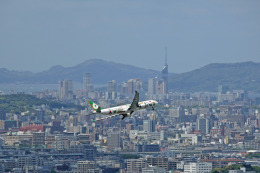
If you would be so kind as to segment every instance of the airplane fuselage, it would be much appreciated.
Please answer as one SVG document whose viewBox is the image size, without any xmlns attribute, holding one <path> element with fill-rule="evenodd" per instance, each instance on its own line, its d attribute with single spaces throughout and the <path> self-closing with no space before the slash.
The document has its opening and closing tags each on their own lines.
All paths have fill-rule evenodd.
<svg viewBox="0 0 260 173">
<path fill-rule="evenodd" d="M 157 104 L 158 104 L 158 102 L 154 100 L 148 100 L 146 101 L 138 102 L 138 106 L 137 108 L 133 110 L 129 110 L 129 108 L 131 104 L 127 104 L 119 106 L 109 108 L 101 109 L 101 112 L 92 111 L 94 112 L 92 113 L 97 113 L 105 115 L 112 115 L 123 114 L 121 115 L 125 114 L 129 115 L 133 113 L 132 112 L 143 109 L 152 108 Z"/>
<path fill-rule="evenodd" d="M 103 109 L 92 101 L 88 101 L 88 102 L 94 111 L 93 112 L 94 114 L 98 114 L 107 115 L 106 117 L 98 119 L 95 120 L 98 121 L 110 118 L 121 115 L 124 117 L 120 118 L 123 120 L 126 117 L 128 117 L 132 115 L 134 111 L 135 111 L 148 108 L 153 108 L 154 111 L 154 106 L 158 104 L 158 102 L 154 100 L 150 100 L 139 102 L 139 94 L 136 90 L 135 92 L 135 95 L 131 104 L 127 104 L 119 106 L 108 108 Z"/>
</svg>

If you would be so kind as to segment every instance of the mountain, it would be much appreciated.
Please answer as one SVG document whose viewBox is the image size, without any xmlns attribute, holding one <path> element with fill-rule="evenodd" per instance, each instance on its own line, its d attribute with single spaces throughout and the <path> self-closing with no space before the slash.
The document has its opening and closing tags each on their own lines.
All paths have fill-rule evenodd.
<svg viewBox="0 0 260 173">
<path fill-rule="evenodd" d="M 145 81 L 149 78 L 157 76 L 161 72 L 153 70 L 140 68 L 134 66 L 105 61 L 98 59 L 91 59 L 85 61 L 82 63 L 72 67 L 55 66 L 46 71 L 34 74 L 29 72 L 25 72 L 9 71 L 7 69 L 3 69 L 7 72 L 4 74 L 0 75 L 0 79 L 1 79 L 0 83 L 13 83 L 17 82 L 34 83 L 56 83 L 61 80 L 68 79 L 78 82 L 82 82 L 84 73 L 88 72 L 92 74 L 92 80 L 94 84 L 106 84 L 108 81 L 115 80 L 120 83 L 129 79 L 134 78 L 139 78 Z"/>
<path fill-rule="evenodd" d="M 15 83 L 13 82 L 17 83 L 27 81 L 27 79 L 34 76 L 35 75 L 31 72 L 25 71 L 26 72 L 13 71 L 9 71 L 9 70 L 5 68 L 1 68 L 0 71 L 0 83 Z"/>
<path fill-rule="evenodd" d="M 174 75 L 169 77 L 169 88 L 175 91 L 213 91 L 217 91 L 218 85 L 228 85 L 232 89 L 242 89 L 260 92 L 260 63 L 250 62 L 245 62 L 241 63 L 215 63 L 207 65 L 199 69 L 184 73 Z"/>
<path fill-rule="evenodd" d="M 110 62 L 98 59 L 91 59 L 85 61 L 82 63 L 72 67 L 55 66 L 46 71 L 38 73 L 26 72 L 10 71 L 4 68 L 0 69 L 0 83 L 39 83 L 48 84 L 53 83 L 57 84 L 58 81 L 66 79 L 70 79 L 77 82 L 82 82 L 84 73 L 87 72 L 92 73 L 92 80 L 94 84 L 105 84 L 109 81 L 116 80 L 118 84 L 132 78 L 139 78 L 145 81 L 149 78 L 160 76 L 161 71 L 139 68 L 134 66 Z M 169 89 L 173 91 L 191 92 L 196 91 L 217 91 L 218 85 L 228 85 L 232 89 L 243 89 L 260 92 L 260 63 L 250 62 L 245 62 L 241 63 L 215 63 L 207 65 L 199 69 L 184 73 L 178 74 L 169 74 Z"/>
</svg>

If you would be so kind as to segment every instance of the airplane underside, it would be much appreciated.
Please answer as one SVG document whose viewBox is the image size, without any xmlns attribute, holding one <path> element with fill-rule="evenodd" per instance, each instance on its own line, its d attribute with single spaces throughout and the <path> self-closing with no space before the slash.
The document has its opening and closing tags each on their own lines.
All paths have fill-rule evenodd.
<svg viewBox="0 0 260 173">
<path fill-rule="evenodd" d="M 132 111 L 126 114 L 121 114 L 123 117 L 120 119 L 122 120 L 127 117 L 133 115 L 131 114 L 135 111 Z"/>
<path fill-rule="evenodd" d="M 127 117 L 127 114 L 122 114 L 123 117 L 120 119 L 122 120 Z"/>
</svg>

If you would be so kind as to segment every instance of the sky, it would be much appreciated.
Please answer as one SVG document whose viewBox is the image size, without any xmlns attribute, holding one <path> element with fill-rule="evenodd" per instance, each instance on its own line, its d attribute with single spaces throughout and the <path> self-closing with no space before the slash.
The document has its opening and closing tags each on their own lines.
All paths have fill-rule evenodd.
<svg viewBox="0 0 260 173">
<path fill-rule="evenodd" d="M 165 51 L 166 46 L 169 72 L 176 73 L 187 72 L 204 66 L 211 63 L 232 63 L 248 61 L 260 62 L 260 0 L 254 0 L 171 0 L 97 0 L 0 0 L 0 68 L 6 68 L 11 70 L 41 72 L 55 65 L 70 67 L 81 63 L 86 60 L 96 58 L 119 63 L 132 65 L 148 69 L 160 70 L 164 67 Z"/>
</svg>

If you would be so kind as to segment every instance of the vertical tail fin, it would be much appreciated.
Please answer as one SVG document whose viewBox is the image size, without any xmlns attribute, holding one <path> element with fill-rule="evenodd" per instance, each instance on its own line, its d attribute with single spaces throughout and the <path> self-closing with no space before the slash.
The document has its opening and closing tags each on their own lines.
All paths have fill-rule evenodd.
<svg viewBox="0 0 260 173">
<path fill-rule="evenodd" d="M 94 111 L 98 112 L 99 114 L 101 111 L 101 107 L 94 103 L 95 102 L 89 101 L 88 102 Z"/>
</svg>

